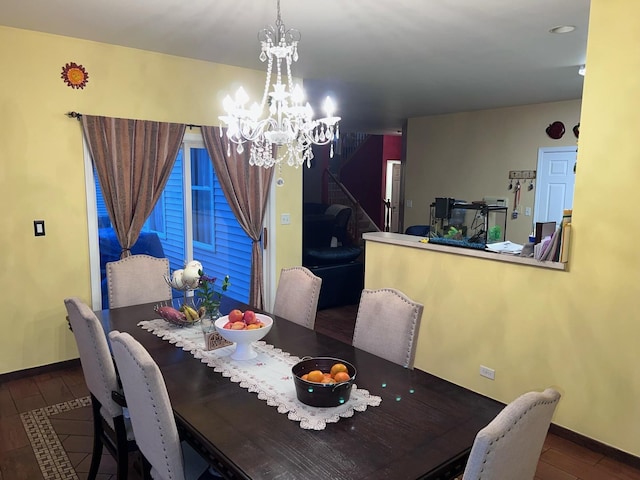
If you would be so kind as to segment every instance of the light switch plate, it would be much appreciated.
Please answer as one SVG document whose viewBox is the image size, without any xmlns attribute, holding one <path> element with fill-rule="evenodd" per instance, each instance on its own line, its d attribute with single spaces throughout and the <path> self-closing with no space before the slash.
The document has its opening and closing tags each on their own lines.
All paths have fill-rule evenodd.
<svg viewBox="0 0 640 480">
<path fill-rule="evenodd" d="M 34 235 L 37 236 L 44 236 L 45 234 L 45 229 L 44 220 L 34 220 Z"/>
</svg>

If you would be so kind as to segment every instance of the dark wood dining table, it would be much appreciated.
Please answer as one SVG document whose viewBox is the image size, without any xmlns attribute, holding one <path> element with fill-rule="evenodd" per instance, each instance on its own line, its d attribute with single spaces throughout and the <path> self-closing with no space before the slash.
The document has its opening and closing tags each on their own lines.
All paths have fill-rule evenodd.
<svg viewBox="0 0 640 480">
<path fill-rule="evenodd" d="M 229 478 L 252 479 L 342 479 L 346 480 L 367 479 L 451 479 L 462 472 L 476 433 L 496 416 L 505 405 L 417 369 L 407 369 L 327 336 L 277 317 L 264 341 L 296 356 L 329 356 L 346 360 L 357 367 L 356 385 L 383 399 L 380 405 L 328 424 L 324 430 L 306 430 L 257 396 L 216 372 L 189 353 L 137 326 L 138 322 L 158 318 L 151 303 L 96 312 L 106 331 L 115 330 L 128 332 L 144 346 L 159 365 L 165 380 L 180 433 Z M 225 298 L 220 311 L 227 312 L 236 307 L 245 310 L 248 306 Z"/>
</svg>

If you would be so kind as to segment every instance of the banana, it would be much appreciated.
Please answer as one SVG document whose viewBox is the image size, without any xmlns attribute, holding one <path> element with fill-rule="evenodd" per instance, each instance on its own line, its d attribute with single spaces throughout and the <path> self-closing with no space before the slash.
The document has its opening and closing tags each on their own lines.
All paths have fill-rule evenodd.
<svg viewBox="0 0 640 480">
<path fill-rule="evenodd" d="M 184 312 L 188 320 L 191 322 L 198 320 L 199 318 L 198 312 L 193 308 L 187 305 L 185 308 Z"/>
<path fill-rule="evenodd" d="M 186 304 L 182 304 L 179 310 L 183 313 L 186 318 L 186 321 L 189 322 L 191 321 L 191 318 L 189 313 L 187 309 L 187 305 Z"/>
</svg>

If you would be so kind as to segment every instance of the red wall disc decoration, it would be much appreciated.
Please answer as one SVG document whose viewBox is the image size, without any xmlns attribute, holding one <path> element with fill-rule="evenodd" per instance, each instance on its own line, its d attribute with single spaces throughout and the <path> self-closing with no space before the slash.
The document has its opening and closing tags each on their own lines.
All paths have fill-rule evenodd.
<svg viewBox="0 0 640 480">
<path fill-rule="evenodd" d="M 70 62 L 65 65 L 62 69 L 61 77 L 68 86 L 75 89 L 83 89 L 88 81 L 89 75 L 85 68 L 81 65 L 79 65 L 74 62 Z"/>
<path fill-rule="evenodd" d="M 555 121 L 547 127 L 545 131 L 550 138 L 555 139 L 560 139 L 564 135 L 565 131 L 565 127 L 563 123 L 559 121 Z"/>
</svg>

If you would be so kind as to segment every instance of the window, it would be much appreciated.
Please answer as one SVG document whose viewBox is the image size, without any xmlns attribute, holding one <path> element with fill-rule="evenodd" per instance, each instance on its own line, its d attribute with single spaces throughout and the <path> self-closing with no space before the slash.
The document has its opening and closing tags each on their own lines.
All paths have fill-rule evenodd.
<svg viewBox="0 0 640 480">
<path fill-rule="evenodd" d="M 155 232 L 161 237 L 165 237 L 165 211 L 164 192 L 159 199 L 151 214 L 143 226 L 142 231 L 151 232 Z M 99 228 L 110 228 L 112 227 L 98 178 L 97 173 L 94 167 L 93 171 L 96 194 L 96 204 L 98 216 L 98 220 Z"/>
<path fill-rule="evenodd" d="M 193 241 L 202 244 L 214 247 L 214 197 L 213 193 L 214 175 L 211 161 L 205 149 L 203 148 L 190 148 L 191 184 L 193 225 Z"/>
<path fill-rule="evenodd" d="M 164 190 L 152 213 L 145 223 L 139 239 L 131 250 L 133 254 L 143 253 L 169 259 L 171 271 L 182 268 L 187 260 L 198 259 L 208 275 L 221 279 L 215 284 L 220 287 L 223 276 L 229 273 L 231 286 L 227 293 L 230 297 L 245 302 L 249 299 L 252 242 L 242 229 L 227 203 L 200 134 L 186 134 L 184 141 Z M 97 177 L 92 169 L 87 169 L 94 177 L 87 180 L 95 186 L 96 215 L 98 219 L 99 250 L 103 308 L 108 308 L 108 298 L 106 284 L 106 262 L 119 260 L 120 247 L 110 223 Z"/>
<path fill-rule="evenodd" d="M 150 232 L 155 232 L 162 238 L 166 237 L 165 226 L 165 217 L 164 192 L 158 200 L 158 201 L 151 214 L 145 223 L 142 230 Z"/>
</svg>

